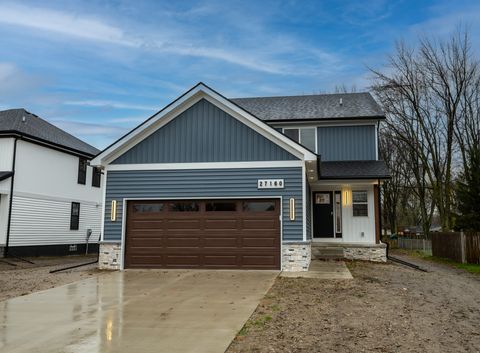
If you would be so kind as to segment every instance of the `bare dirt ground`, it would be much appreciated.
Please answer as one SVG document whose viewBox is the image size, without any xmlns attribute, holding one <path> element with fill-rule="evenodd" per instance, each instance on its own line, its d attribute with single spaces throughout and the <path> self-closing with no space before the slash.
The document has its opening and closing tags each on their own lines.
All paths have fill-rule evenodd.
<svg viewBox="0 0 480 353">
<path fill-rule="evenodd" d="M 28 294 L 34 292 L 47 289 L 66 284 L 90 277 L 101 273 L 97 268 L 96 264 L 86 266 L 75 269 L 49 274 L 50 270 L 57 269 L 69 266 L 94 261 L 97 255 L 92 256 L 77 256 L 55 257 L 43 257 L 27 258 L 35 264 L 32 264 L 11 258 L 5 259 L 1 259 L 15 264 L 18 266 L 12 266 L 0 260 L 0 301 L 11 298 Z"/>
<path fill-rule="evenodd" d="M 421 353 L 480 352 L 480 276 L 442 265 L 415 258 L 408 258 L 430 271 L 426 273 L 392 263 L 378 264 L 359 262 L 347 263 L 353 275 L 354 280 L 324 280 L 300 278 L 277 278 L 276 282 L 230 347 L 227 353 L 252 352 L 415 352 Z"/>
</svg>

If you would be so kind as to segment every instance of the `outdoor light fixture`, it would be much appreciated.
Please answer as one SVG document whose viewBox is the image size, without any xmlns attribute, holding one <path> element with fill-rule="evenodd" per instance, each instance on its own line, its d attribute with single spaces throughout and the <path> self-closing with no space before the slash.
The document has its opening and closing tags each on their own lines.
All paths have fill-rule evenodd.
<svg viewBox="0 0 480 353">
<path fill-rule="evenodd" d="M 111 203 L 111 221 L 116 221 L 117 215 L 117 202 L 116 200 L 112 200 Z"/>
<path fill-rule="evenodd" d="M 347 189 L 343 189 L 342 191 L 343 195 L 343 206 L 350 206 L 352 202 L 352 194 L 351 190 Z"/>
<path fill-rule="evenodd" d="M 293 221 L 295 220 L 295 200 L 294 198 L 290 198 L 289 201 L 289 211 L 290 209 L 289 216 L 290 220 Z"/>
</svg>

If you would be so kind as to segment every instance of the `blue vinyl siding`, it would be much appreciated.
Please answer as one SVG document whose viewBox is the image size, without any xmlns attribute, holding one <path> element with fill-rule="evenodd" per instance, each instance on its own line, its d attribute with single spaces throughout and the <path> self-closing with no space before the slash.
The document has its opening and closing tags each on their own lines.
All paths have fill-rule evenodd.
<svg viewBox="0 0 480 353">
<path fill-rule="evenodd" d="M 318 152 L 321 156 L 321 161 L 336 161 L 359 160 L 376 160 L 376 151 L 375 142 L 376 138 L 375 133 L 376 130 L 374 125 L 363 125 L 361 126 L 344 126 L 318 127 Z"/>
<path fill-rule="evenodd" d="M 231 198 L 258 197 L 283 197 L 283 240 L 290 241 L 303 241 L 302 177 L 302 170 L 299 166 L 290 168 L 221 169 L 209 170 L 155 170 L 133 171 L 108 171 L 107 176 L 107 183 L 105 211 L 104 240 L 109 241 L 121 241 L 122 214 L 123 210 L 122 199 L 127 198 L 183 198 L 226 197 Z M 257 189 L 257 179 L 275 179 L 283 178 L 285 182 L 285 189 Z M 296 201 L 296 217 L 294 222 L 289 220 L 289 200 L 292 196 Z M 117 219 L 114 223 L 110 220 L 111 200 L 117 200 Z"/>
<path fill-rule="evenodd" d="M 276 144 L 206 100 L 202 99 L 170 122 L 136 145 L 115 160 L 111 164 L 154 163 L 180 163 L 213 162 L 252 161 L 296 160 L 297 158 Z"/>
</svg>

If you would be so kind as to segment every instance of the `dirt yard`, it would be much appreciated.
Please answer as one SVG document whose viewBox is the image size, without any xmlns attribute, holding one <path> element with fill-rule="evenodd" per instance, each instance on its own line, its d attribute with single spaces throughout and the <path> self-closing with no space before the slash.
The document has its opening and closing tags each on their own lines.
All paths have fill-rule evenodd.
<svg viewBox="0 0 480 353">
<path fill-rule="evenodd" d="M 395 264 L 378 264 L 354 262 L 348 264 L 354 280 L 327 280 L 279 278 L 230 347 L 227 353 L 250 352 L 404 352 L 413 353 L 480 352 L 480 277 L 460 270 L 414 258 L 409 259 L 429 270 L 428 274 Z"/>
<path fill-rule="evenodd" d="M 95 264 L 56 273 L 50 274 L 50 270 L 57 269 L 69 266 L 94 261 L 97 255 L 92 256 L 42 257 L 38 258 L 27 258 L 35 264 L 33 264 L 13 259 L 0 259 L 0 290 L 0 301 L 11 298 L 28 294 L 33 292 L 47 289 L 66 284 L 102 273 L 96 269 L 97 265 Z M 16 264 L 16 266 L 8 265 L 4 260 Z"/>
</svg>

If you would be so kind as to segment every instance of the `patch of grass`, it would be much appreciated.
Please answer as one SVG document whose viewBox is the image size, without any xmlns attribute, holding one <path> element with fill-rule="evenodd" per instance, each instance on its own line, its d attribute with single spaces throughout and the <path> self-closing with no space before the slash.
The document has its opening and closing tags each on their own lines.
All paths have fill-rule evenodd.
<svg viewBox="0 0 480 353">
<path fill-rule="evenodd" d="M 243 337 L 247 336 L 251 329 L 253 328 L 257 330 L 260 330 L 264 328 L 266 324 L 272 320 L 272 317 L 269 315 L 263 315 L 253 321 L 251 320 L 247 321 L 247 322 L 238 333 L 236 337 Z"/>
<path fill-rule="evenodd" d="M 466 271 L 471 273 L 480 275 L 480 264 L 467 264 L 459 263 L 449 259 L 436 257 L 434 256 L 424 256 L 423 258 L 427 260 L 449 265 Z"/>
<path fill-rule="evenodd" d="M 280 311 L 280 306 L 277 304 L 272 304 L 271 306 L 270 304 L 270 309 L 274 312 Z"/>
</svg>

